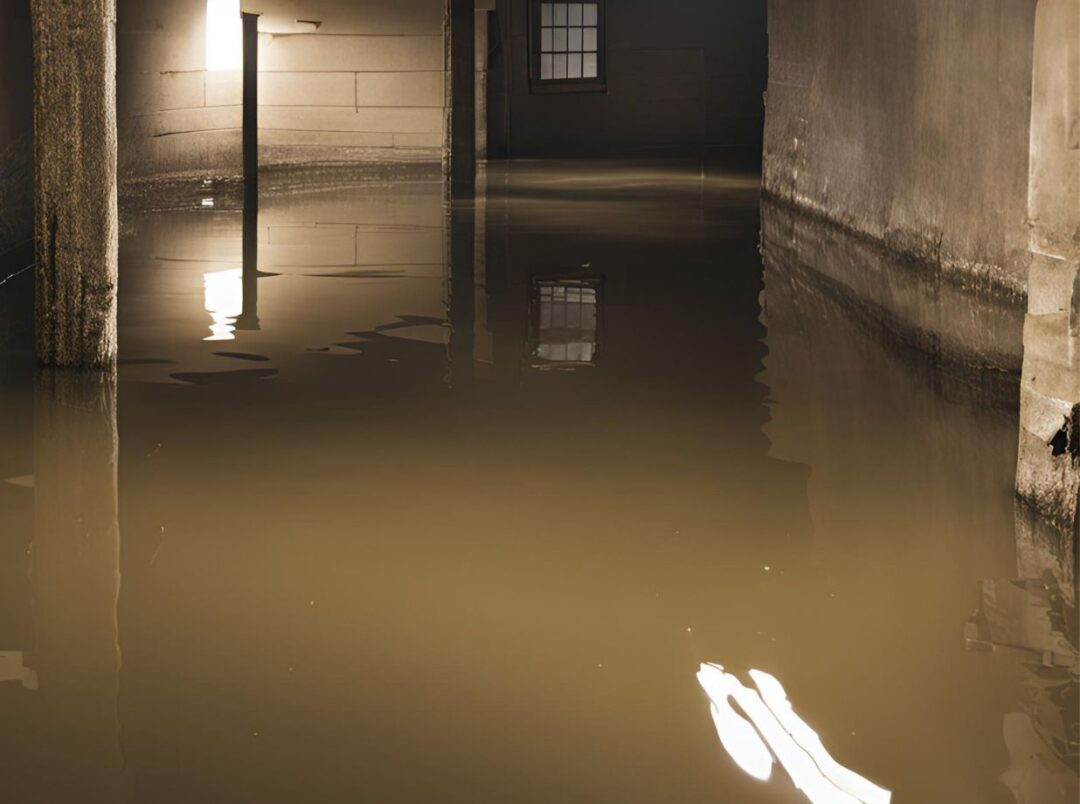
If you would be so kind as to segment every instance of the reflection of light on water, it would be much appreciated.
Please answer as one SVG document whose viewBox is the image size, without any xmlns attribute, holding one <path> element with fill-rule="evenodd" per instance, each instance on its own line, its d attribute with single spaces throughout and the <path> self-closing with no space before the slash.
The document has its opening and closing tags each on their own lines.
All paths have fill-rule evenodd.
<svg viewBox="0 0 1080 804">
<path fill-rule="evenodd" d="M 210 326 L 211 335 L 203 339 L 211 341 L 234 340 L 235 320 L 243 311 L 243 292 L 242 269 L 238 268 L 204 274 L 204 286 L 205 308 L 214 322 Z"/>
<path fill-rule="evenodd" d="M 770 778 L 774 755 L 797 786 L 813 804 L 888 804 L 892 794 L 838 763 L 828 754 L 818 736 L 794 711 L 780 682 L 770 675 L 756 670 L 749 671 L 757 690 L 744 686 L 736 677 L 715 664 L 703 664 L 697 675 L 699 682 L 711 700 L 711 712 L 722 744 L 740 768 L 753 777 L 764 781 Z M 732 702 L 738 705 L 745 717 L 734 710 Z"/>
</svg>

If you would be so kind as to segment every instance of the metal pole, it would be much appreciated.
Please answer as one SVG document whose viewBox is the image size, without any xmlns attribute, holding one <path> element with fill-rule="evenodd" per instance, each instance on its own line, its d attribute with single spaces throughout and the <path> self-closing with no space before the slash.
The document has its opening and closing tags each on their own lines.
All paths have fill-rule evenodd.
<svg viewBox="0 0 1080 804">
<path fill-rule="evenodd" d="M 257 211 L 258 205 L 258 33 L 257 27 L 258 14 L 242 13 L 243 31 L 243 166 L 245 191 L 244 198 L 245 210 Z"/>
</svg>

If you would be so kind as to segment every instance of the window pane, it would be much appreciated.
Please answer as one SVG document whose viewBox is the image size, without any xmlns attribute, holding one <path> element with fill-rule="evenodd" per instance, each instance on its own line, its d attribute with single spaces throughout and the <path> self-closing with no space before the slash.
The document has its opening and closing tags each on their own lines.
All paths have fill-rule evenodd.
<svg viewBox="0 0 1080 804">
<path fill-rule="evenodd" d="M 567 30 L 564 28 L 556 28 L 554 31 L 554 41 L 553 50 L 560 52 L 565 52 L 567 49 Z"/>
<path fill-rule="evenodd" d="M 573 79 L 577 79 L 582 77 L 582 55 L 579 53 L 573 53 L 568 56 L 568 78 Z"/>
<path fill-rule="evenodd" d="M 565 26 L 567 23 L 567 4 L 563 3 L 554 4 L 554 25 L 559 26 Z"/>
<path fill-rule="evenodd" d="M 597 57 L 595 53 L 586 53 L 583 57 L 583 78 L 598 78 Z"/>
<path fill-rule="evenodd" d="M 567 50 L 571 52 L 580 52 L 582 49 L 582 29 L 578 28 L 568 29 L 568 45 Z"/>
<path fill-rule="evenodd" d="M 593 3 L 583 4 L 583 17 L 582 24 L 589 26 L 598 26 L 598 4 Z"/>
<path fill-rule="evenodd" d="M 541 55 L 541 80 L 550 80 L 553 76 L 553 64 L 551 55 Z"/>
<path fill-rule="evenodd" d="M 553 43 L 552 28 L 542 28 L 541 35 L 541 52 L 551 52 L 553 49 Z"/>
<path fill-rule="evenodd" d="M 553 23 L 553 3 L 541 3 L 541 24 L 544 26 L 551 26 Z"/>
<path fill-rule="evenodd" d="M 553 56 L 553 79 L 565 79 L 567 76 L 567 56 L 564 54 L 557 54 Z"/>
<path fill-rule="evenodd" d="M 584 28 L 583 45 L 581 49 L 587 52 L 594 52 L 598 50 L 597 45 L 598 38 L 596 28 Z"/>
<path fill-rule="evenodd" d="M 583 18 L 582 4 L 578 3 L 569 4 L 568 11 L 568 24 L 571 26 L 578 26 L 582 25 L 582 16 Z"/>
</svg>

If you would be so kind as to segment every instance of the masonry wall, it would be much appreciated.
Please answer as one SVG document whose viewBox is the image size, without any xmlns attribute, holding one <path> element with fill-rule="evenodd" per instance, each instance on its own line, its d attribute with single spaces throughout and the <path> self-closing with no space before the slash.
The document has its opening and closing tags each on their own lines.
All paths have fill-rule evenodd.
<svg viewBox="0 0 1080 804">
<path fill-rule="evenodd" d="M 768 0 L 769 70 L 764 153 L 764 185 L 766 192 L 951 273 L 963 282 L 990 286 L 1019 296 L 1024 290 L 1028 260 L 1027 201 L 1033 28 L 1036 3 L 1031 0 Z"/>
<path fill-rule="evenodd" d="M 444 135 L 445 82 L 444 78 L 443 0 L 253 0 L 244 4 L 260 11 L 260 158 L 263 163 L 352 160 L 393 161 L 438 161 L 441 157 Z"/>
<path fill-rule="evenodd" d="M 29 0 L 0 0 L 0 127 L 0 262 L 4 253 L 31 235 L 32 221 L 32 151 L 33 119 L 32 115 L 33 65 L 29 8 Z M 0 280 L 6 274 L 0 269 Z"/>
<path fill-rule="evenodd" d="M 117 37 L 117 85 L 119 165 L 120 176 L 170 173 L 239 174 L 241 170 L 241 71 L 214 72 L 206 71 L 206 0 L 118 0 Z"/>
<path fill-rule="evenodd" d="M 670 0 L 664 3 L 629 0 L 608 3 L 606 14 L 607 92 L 572 94 L 532 94 L 529 83 L 529 0 L 499 2 L 499 13 L 509 17 L 503 24 L 509 103 L 509 157 L 687 153 L 760 159 L 766 62 L 765 4 L 756 0 Z"/>
<path fill-rule="evenodd" d="M 439 161 L 443 142 L 444 73 L 443 8 L 441 0 L 244 0 L 244 10 L 259 13 L 259 69 L 260 164 L 298 163 Z M 206 0 L 120 0 L 118 27 L 121 172 L 127 175 L 175 173 L 238 174 L 241 168 L 241 71 L 206 71 Z"/>
</svg>

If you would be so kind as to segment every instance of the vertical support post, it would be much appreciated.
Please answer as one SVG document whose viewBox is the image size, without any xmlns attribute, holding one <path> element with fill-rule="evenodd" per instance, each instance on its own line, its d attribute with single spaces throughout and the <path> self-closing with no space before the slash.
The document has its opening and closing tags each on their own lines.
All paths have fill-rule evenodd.
<svg viewBox="0 0 1080 804">
<path fill-rule="evenodd" d="M 1076 425 L 1080 410 L 1080 252 L 1076 225 L 1080 212 L 1080 0 L 1039 0 L 1036 7 L 1033 51 L 1028 208 L 1031 237 L 1027 283 L 1028 309 L 1024 337 L 1024 362 L 1021 386 L 1020 433 L 1017 490 L 1023 500 L 1062 532 L 1062 538 L 1045 552 L 1065 558 L 1062 564 L 1068 574 L 1062 585 L 1075 582 L 1076 555 L 1080 548 L 1080 430 Z"/>
<path fill-rule="evenodd" d="M 243 47 L 243 144 L 244 198 L 245 210 L 258 210 L 258 14 L 250 13 L 242 13 Z"/>
<path fill-rule="evenodd" d="M 451 81 L 450 160 L 450 187 L 452 197 L 469 197 L 474 193 L 476 168 L 475 78 L 475 0 L 450 0 L 450 59 Z"/>
<path fill-rule="evenodd" d="M 257 232 L 259 199 L 258 164 L 258 14 L 242 12 L 243 48 L 243 147 L 244 195 L 242 245 L 242 282 L 243 294 L 242 311 L 236 322 L 237 330 L 258 330 L 258 243 Z"/>
<path fill-rule="evenodd" d="M 36 274 L 35 308 L 37 355 L 42 364 L 61 367 L 108 367 L 115 363 L 117 352 L 116 305 L 118 248 L 115 0 L 88 0 L 74 4 L 65 0 L 31 0 L 34 59 L 34 122 Z"/>
</svg>

